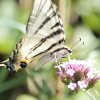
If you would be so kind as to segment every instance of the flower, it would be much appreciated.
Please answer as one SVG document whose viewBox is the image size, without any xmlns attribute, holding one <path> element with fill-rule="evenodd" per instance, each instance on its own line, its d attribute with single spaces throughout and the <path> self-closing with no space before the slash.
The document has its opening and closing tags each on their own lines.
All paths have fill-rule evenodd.
<svg viewBox="0 0 100 100">
<path fill-rule="evenodd" d="M 100 77 L 96 71 L 96 69 L 94 67 L 93 63 L 89 61 L 80 60 L 76 60 L 75 59 L 71 60 L 67 61 L 69 62 L 64 62 L 61 64 L 57 66 L 54 67 L 57 69 L 57 74 L 61 79 L 64 84 L 67 85 L 68 88 L 73 91 L 76 91 L 80 89 L 84 89 L 86 90 L 90 88 L 94 87 L 94 86 L 96 83 L 100 78 Z"/>
<path fill-rule="evenodd" d="M 68 86 L 69 89 L 74 90 L 76 89 L 77 85 L 76 83 L 70 83 Z"/>
<path fill-rule="evenodd" d="M 88 84 L 84 81 L 78 81 L 78 83 L 77 83 L 80 88 L 82 89 L 86 88 Z"/>
<path fill-rule="evenodd" d="M 70 69 L 66 71 L 66 75 L 67 74 L 71 76 L 73 76 L 75 72 L 73 69 Z"/>
</svg>

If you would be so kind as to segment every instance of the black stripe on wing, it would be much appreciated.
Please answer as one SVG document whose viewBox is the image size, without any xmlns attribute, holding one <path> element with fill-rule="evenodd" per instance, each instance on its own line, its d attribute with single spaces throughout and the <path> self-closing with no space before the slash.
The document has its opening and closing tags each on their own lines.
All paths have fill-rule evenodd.
<svg viewBox="0 0 100 100">
<path fill-rule="evenodd" d="M 35 34 L 41 29 L 42 29 L 43 26 L 55 16 L 56 16 L 56 12 L 51 12 L 53 13 L 49 16 L 51 17 L 47 17 L 38 28 L 34 33 Z"/>
<path fill-rule="evenodd" d="M 62 50 L 64 50 L 68 51 L 68 48 L 64 47 L 60 47 L 62 48 L 59 48 L 55 50 L 52 52 L 51 53 L 52 56 L 55 52 L 58 52 Z"/>
<path fill-rule="evenodd" d="M 28 34 L 27 30 L 28 32 L 28 28 L 29 26 L 28 25 L 30 22 L 35 23 L 31 21 L 33 20 L 34 22 L 33 18 L 30 17 L 34 16 L 37 20 L 37 18 L 45 5 L 47 1 L 48 0 L 45 0 L 44 4 L 43 4 L 41 8 L 42 1 L 43 0 L 41 0 L 39 6 L 38 5 L 38 9 L 35 15 L 33 12 L 34 8 L 32 9 L 31 13 L 27 22 L 26 31 Z M 35 2 L 36 2 L 36 1 L 35 0 Z"/>
<path fill-rule="evenodd" d="M 59 26 L 63 27 L 63 26 L 60 22 L 56 22 L 58 23 L 54 23 L 56 24 L 50 28 L 52 29 L 56 27 Z"/>
<path fill-rule="evenodd" d="M 38 4 L 38 9 L 35 15 L 34 12 L 33 14 L 34 8 L 32 9 L 32 13 L 31 13 L 27 23 L 26 30 L 27 34 L 28 33 L 28 29 L 30 26 L 29 27 L 30 24 L 28 23 L 32 23 L 35 24 L 33 23 L 37 20 L 39 19 L 37 19 L 39 15 L 40 17 L 40 13 L 41 13 L 43 9 L 46 4 L 46 2 L 49 0 L 45 0 L 45 1 L 42 5 L 42 1 L 44 0 L 41 0 L 39 6 Z M 40 29 L 50 20 L 49 15 L 43 22 L 42 24 L 41 22 L 41 24 L 33 34 L 36 34 L 38 31 Z M 46 13 L 45 12 L 45 17 L 48 15 L 46 15 L 50 10 L 51 9 L 53 8 L 51 0 L 48 2 L 51 2 L 51 4 Z M 31 27 L 34 27 L 33 24 Z M 35 2 L 36 2 L 36 1 L 35 0 Z M 34 17 L 34 18 L 33 19 L 33 17 Z M 34 19 L 35 19 L 35 20 L 34 21 Z"/>
<path fill-rule="evenodd" d="M 57 8 L 54 4 L 53 6 L 55 10 L 56 8 L 55 12 L 56 10 L 56 16 L 57 14 L 56 19 L 57 20 L 56 23 L 50 28 L 53 29 L 57 27 L 60 28 L 64 31 L 64 28 L 61 17 Z"/>
<path fill-rule="evenodd" d="M 34 32 L 34 29 L 33 31 L 33 35 L 37 33 L 38 35 L 39 30 L 44 30 L 42 29 L 45 25 L 46 23 L 48 26 L 48 24 L 51 26 L 50 30 L 51 29 L 52 29 L 58 26 L 60 26 L 58 27 L 62 29 L 63 27 L 63 25 L 61 21 L 60 23 L 61 18 L 57 8 L 54 4 L 52 4 L 51 0 L 48 0 L 49 1 L 51 5 L 46 9 L 48 9 L 45 13 L 45 17 L 44 15 L 45 19 L 43 18 L 44 19 L 41 23 Z M 34 22 L 38 21 L 38 16 L 40 16 L 40 13 L 43 13 L 42 9 L 43 11 L 44 7 L 44 6 L 46 6 L 46 4 L 47 0 L 45 0 L 44 3 L 45 4 L 41 4 L 43 0 L 41 0 L 40 5 L 37 6 L 39 6 L 37 12 L 35 16 L 33 12 L 29 18 L 28 23 L 26 28 L 27 32 L 27 34 L 30 29 L 31 31 L 33 26 L 34 28 L 34 25 L 35 27 Z M 54 20 L 51 19 L 54 17 Z M 47 24 L 47 21 L 49 23 Z M 51 24 L 55 23 L 54 24 L 54 25 Z M 29 28 L 29 30 L 27 29 Z"/>
<path fill-rule="evenodd" d="M 52 21 L 50 22 L 54 23 L 52 20 L 53 16 L 56 22 L 53 26 L 52 25 L 50 29 L 52 29 L 58 26 L 59 26 L 59 29 L 60 27 L 63 31 L 63 23 L 61 21 L 61 17 L 59 13 L 57 7 L 56 9 L 55 5 L 51 4 L 51 5 L 46 14 L 47 17 L 46 18 L 38 28 L 34 33 L 35 35 L 41 28 L 42 30 L 42 28 L 47 22 L 51 23 L 48 21 Z M 52 8 L 53 11 L 48 17 L 47 14 Z"/>
<path fill-rule="evenodd" d="M 48 39 L 54 38 L 53 37 L 62 33 L 63 33 L 63 30 L 59 29 L 56 31 L 55 31 L 49 35 L 44 38 L 42 38 L 38 44 L 31 48 L 29 54 L 35 50 L 39 47 L 44 43 L 46 43 L 44 42 Z M 65 40 L 64 41 L 65 43 Z"/>
<path fill-rule="evenodd" d="M 62 39 L 60 40 L 56 43 L 54 43 L 49 47 L 45 50 L 33 56 L 32 58 L 36 57 L 40 55 L 48 52 L 56 46 L 64 42 L 66 40 Z M 59 48 L 60 48 L 60 47 L 59 46 Z"/>
</svg>

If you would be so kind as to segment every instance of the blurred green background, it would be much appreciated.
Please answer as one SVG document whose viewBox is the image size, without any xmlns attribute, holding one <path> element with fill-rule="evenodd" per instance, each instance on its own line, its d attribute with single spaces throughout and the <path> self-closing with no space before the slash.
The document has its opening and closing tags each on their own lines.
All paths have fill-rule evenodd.
<svg viewBox="0 0 100 100">
<path fill-rule="evenodd" d="M 77 44 L 78 45 L 73 48 L 73 54 L 70 58 L 81 59 L 89 59 L 95 61 L 95 66 L 99 71 L 100 69 L 100 0 L 53 0 L 57 5 L 59 9 L 62 19 L 64 23 L 66 36 L 66 44 L 70 47 L 77 41 L 79 40 L 79 36 L 83 40 Z M 25 70 L 21 70 L 19 71 L 15 74 L 11 74 L 8 70 L 4 68 L 0 68 L 0 100 L 78 100 L 82 100 L 86 99 L 87 100 L 91 100 L 89 96 L 88 96 L 83 92 L 81 91 L 76 94 L 72 94 L 67 88 L 59 79 L 56 75 L 56 74 L 55 70 L 53 66 L 56 65 L 53 63 L 49 63 L 42 69 L 36 71 L 28 69 L 27 72 Z M 33 1 L 31 0 L 0 0 L 0 61 L 7 59 L 12 52 L 16 45 L 23 35 L 25 35 L 25 29 L 27 22 L 29 16 L 32 8 Z M 100 82 L 98 82 L 95 87 L 96 90 L 100 93 Z M 85 42 L 84 46 L 81 42 Z M 99 95 L 98 93 L 98 98 L 100 98 L 100 94 Z"/>
</svg>

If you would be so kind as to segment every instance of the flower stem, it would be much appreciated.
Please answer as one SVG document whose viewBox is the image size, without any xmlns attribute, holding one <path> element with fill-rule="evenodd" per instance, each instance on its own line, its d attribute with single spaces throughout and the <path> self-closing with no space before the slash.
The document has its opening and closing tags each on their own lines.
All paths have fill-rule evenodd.
<svg viewBox="0 0 100 100">
<path fill-rule="evenodd" d="M 99 97 L 100 99 L 98 91 L 94 88 L 92 88 L 90 89 L 86 91 L 85 91 L 88 96 L 93 100 L 100 100 Z"/>
<path fill-rule="evenodd" d="M 61 81 L 59 77 L 58 77 L 56 81 L 56 96 L 57 100 L 63 100 L 64 98 L 64 85 Z"/>
<path fill-rule="evenodd" d="M 98 100 L 88 91 L 85 93 L 93 100 Z"/>
</svg>

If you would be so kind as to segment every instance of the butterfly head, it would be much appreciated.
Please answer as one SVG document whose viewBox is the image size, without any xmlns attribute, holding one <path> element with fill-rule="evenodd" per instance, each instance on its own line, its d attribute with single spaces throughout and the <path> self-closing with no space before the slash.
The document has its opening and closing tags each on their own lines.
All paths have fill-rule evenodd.
<svg viewBox="0 0 100 100">
<path fill-rule="evenodd" d="M 65 46 L 67 54 L 70 55 L 72 54 L 72 49 L 67 46 L 66 48 Z"/>
<path fill-rule="evenodd" d="M 67 52 L 71 55 L 72 54 L 72 50 L 70 49 L 69 48 Z"/>
<path fill-rule="evenodd" d="M 25 61 L 20 61 L 19 64 L 15 62 L 13 62 L 10 60 L 7 61 L 2 64 L 5 64 L 6 68 L 12 73 L 14 73 L 18 71 L 20 69 L 26 68 L 27 64 L 27 62 Z"/>
<path fill-rule="evenodd" d="M 7 58 L 7 60 L 2 62 L 0 65 L 1 66 L 6 66 L 6 67 L 11 73 L 15 73 L 16 72 L 20 69 L 26 68 L 27 64 L 28 64 L 28 60 L 24 59 L 22 59 L 20 53 L 18 53 L 16 52 L 15 54 L 15 50 L 11 57 L 10 56 L 8 60 Z"/>
<path fill-rule="evenodd" d="M 15 73 L 16 71 L 14 66 L 13 63 L 12 64 L 10 60 L 8 60 L 8 61 L 4 63 L 6 67 L 11 73 Z"/>
</svg>

